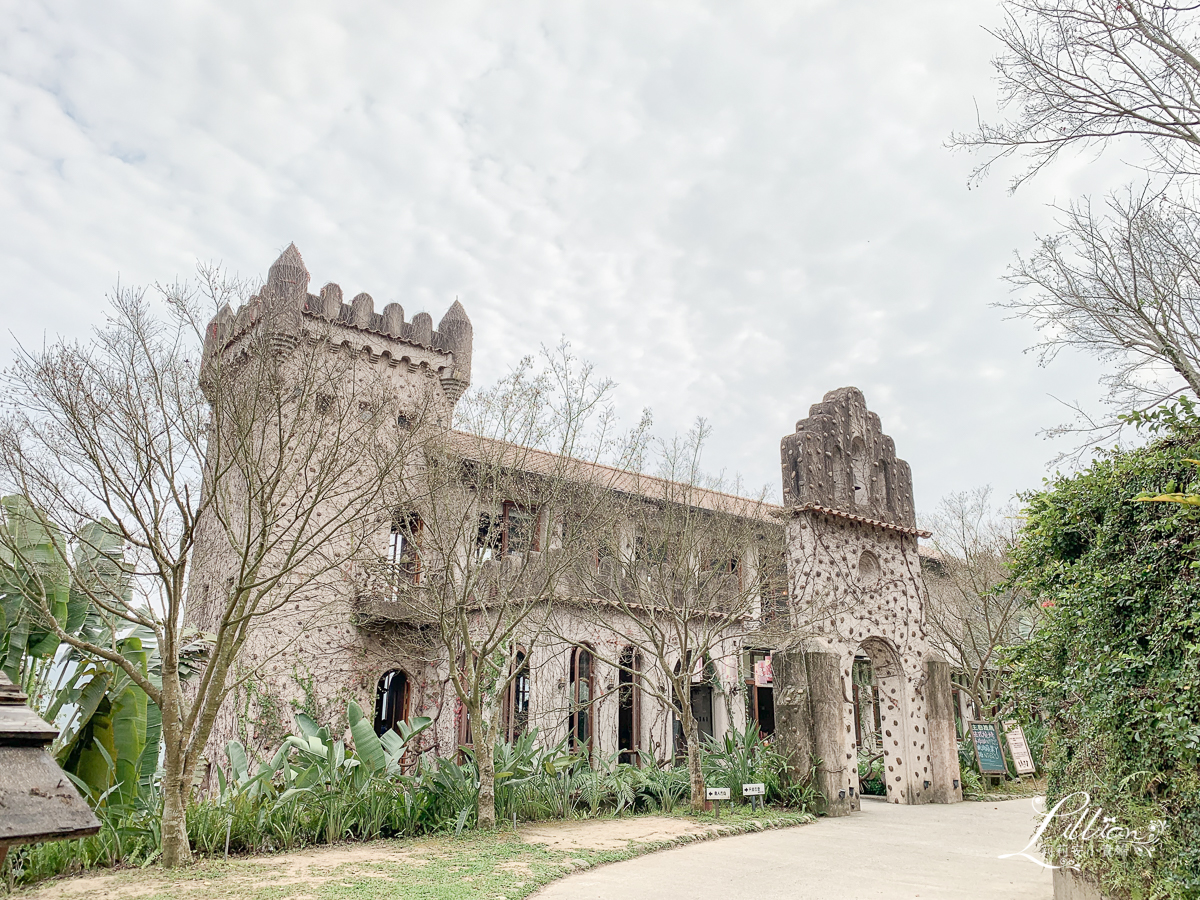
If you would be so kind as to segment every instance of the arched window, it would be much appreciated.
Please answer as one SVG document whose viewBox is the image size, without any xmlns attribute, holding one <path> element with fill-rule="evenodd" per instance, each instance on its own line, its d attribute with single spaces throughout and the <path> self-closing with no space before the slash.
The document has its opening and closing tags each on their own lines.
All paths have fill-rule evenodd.
<svg viewBox="0 0 1200 900">
<path fill-rule="evenodd" d="M 506 693 L 503 718 L 505 739 L 509 742 L 513 742 L 525 732 L 528 726 L 530 695 L 530 670 L 526 652 L 519 647 L 513 659 L 513 669 L 516 673 L 510 682 Z"/>
<path fill-rule="evenodd" d="M 620 664 L 618 698 L 618 761 L 637 765 L 639 761 L 641 706 L 640 676 L 641 658 L 632 646 L 626 646 L 620 657 Z"/>
<path fill-rule="evenodd" d="M 594 718 L 593 714 L 594 696 L 594 657 L 589 647 L 582 645 L 572 649 L 570 672 L 570 691 L 571 709 L 569 723 L 570 746 L 573 751 L 591 754 L 593 746 Z"/>
<path fill-rule="evenodd" d="M 401 669 L 394 669 L 387 672 L 380 678 L 377 686 L 374 727 L 376 734 L 381 735 L 394 728 L 398 722 L 407 720 L 409 716 L 409 684 L 407 675 Z"/>
</svg>

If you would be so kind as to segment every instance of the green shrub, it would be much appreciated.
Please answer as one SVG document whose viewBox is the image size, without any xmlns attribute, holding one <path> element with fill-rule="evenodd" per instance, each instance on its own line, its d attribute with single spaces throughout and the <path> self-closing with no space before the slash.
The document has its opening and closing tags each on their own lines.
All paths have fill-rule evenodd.
<svg viewBox="0 0 1200 900">
<path fill-rule="evenodd" d="M 1132 501 L 1141 493 L 1166 494 L 1196 490 L 1197 468 L 1186 460 L 1200 456 L 1196 438 L 1171 438 L 1134 451 L 1108 453 L 1084 472 L 1054 480 L 1045 490 L 1026 496 L 1025 522 L 1013 558 L 1012 581 L 1035 599 L 1036 625 L 1027 643 L 1013 650 L 1010 661 L 1018 708 L 1039 708 L 1048 718 L 1045 738 L 1032 731 L 1048 774 L 1048 804 L 1081 790 L 1123 827 L 1145 832 L 1152 822 L 1164 821 L 1168 828 L 1152 854 L 1120 853 L 1122 847 L 1067 834 L 1070 823 L 1060 820 L 1047 831 L 1043 848 L 1052 859 L 1073 861 L 1098 878 L 1108 893 L 1146 898 L 1179 898 L 1200 896 L 1200 635 L 1200 516 L 1193 507 Z"/>
</svg>

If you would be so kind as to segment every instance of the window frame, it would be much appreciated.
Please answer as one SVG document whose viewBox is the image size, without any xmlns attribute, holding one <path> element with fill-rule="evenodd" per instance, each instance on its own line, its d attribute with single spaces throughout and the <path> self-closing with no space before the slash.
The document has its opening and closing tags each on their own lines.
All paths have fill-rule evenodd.
<svg viewBox="0 0 1200 900">
<path fill-rule="evenodd" d="M 503 713 L 504 735 L 506 741 L 512 743 L 529 729 L 529 714 L 531 703 L 531 669 L 528 652 L 522 647 L 518 646 L 515 651 L 510 668 L 512 675 L 506 687 Z M 524 691 L 522 695 L 521 686 L 524 681 Z M 523 717 L 523 721 L 519 721 L 518 716 Z"/>
<path fill-rule="evenodd" d="M 595 729 L 595 703 L 596 658 L 594 650 L 589 644 L 583 643 L 573 647 L 571 652 L 568 684 L 570 692 L 569 745 L 572 751 L 577 752 L 583 751 L 590 757 L 594 751 Z M 583 654 L 587 655 L 588 671 L 586 679 L 579 678 L 580 661 Z M 586 726 L 586 740 L 580 741 L 580 713 L 584 713 Z M 587 683 L 587 701 L 580 703 L 580 683 Z"/>
</svg>

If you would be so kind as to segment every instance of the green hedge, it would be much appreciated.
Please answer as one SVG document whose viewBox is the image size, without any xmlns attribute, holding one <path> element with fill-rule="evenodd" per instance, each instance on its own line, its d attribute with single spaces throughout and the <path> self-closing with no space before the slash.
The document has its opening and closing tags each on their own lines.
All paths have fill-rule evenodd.
<svg viewBox="0 0 1200 900">
<path fill-rule="evenodd" d="M 1114 826 L 1136 829 L 1144 840 L 1156 820 L 1167 826 L 1147 854 L 1116 832 L 1114 840 L 1082 840 L 1067 833 L 1071 822 L 1058 819 L 1047 831 L 1042 846 L 1051 860 L 1074 863 L 1095 875 L 1112 895 L 1139 898 L 1200 897 L 1200 509 L 1173 504 L 1133 502 L 1138 494 L 1200 490 L 1197 467 L 1185 460 L 1200 458 L 1200 437 L 1162 439 L 1143 449 L 1106 454 L 1081 473 L 1056 478 L 1042 491 L 1024 496 L 1026 520 L 1013 558 L 1012 580 L 1034 598 L 1037 624 L 1029 642 L 1012 651 L 1014 698 L 1021 708 L 1040 708 L 1050 723 L 1043 754 L 1049 776 L 1048 805 L 1085 790 Z"/>
</svg>

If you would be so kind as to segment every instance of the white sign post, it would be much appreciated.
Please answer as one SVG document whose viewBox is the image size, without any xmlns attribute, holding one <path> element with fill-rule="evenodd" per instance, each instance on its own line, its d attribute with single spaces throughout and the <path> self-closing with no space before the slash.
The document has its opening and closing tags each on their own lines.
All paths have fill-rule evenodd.
<svg viewBox="0 0 1200 900">
<path fill-rule="evenodd" d="M 727 787 L 706 787 L 706 800 L 714 801 L 717 819 L 719 816 L 719 801 L 724 800 L 729 801 L 731 797 L 731 790 Z"/>
<path fill-rule="evenodd" d="M 765 797 L 765 783 L 742 784 L 742 791 L 743 797 L 751 797 L 752 808 L 757 809 L 764 800 L 760 799 Z"/>
</svg>

